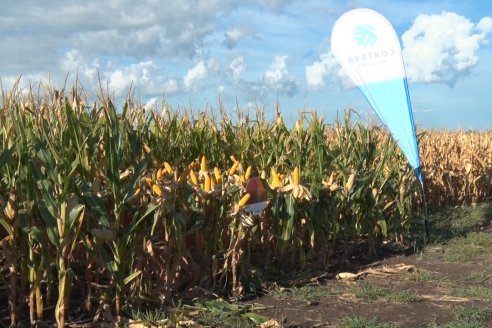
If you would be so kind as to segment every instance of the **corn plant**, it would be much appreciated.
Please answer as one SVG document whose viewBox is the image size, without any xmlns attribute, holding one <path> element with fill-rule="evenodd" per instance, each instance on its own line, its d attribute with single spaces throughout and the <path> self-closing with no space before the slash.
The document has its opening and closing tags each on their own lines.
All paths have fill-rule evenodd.
<svg viewBox="0 0 492 328">
<path fill-rule="evenodd" d="M 174 110 L 165 103 L 160 111 L 145 109 L 128 96 L 121 111 L 104 91 L 89 108 L 81 86 L 59 90 L 43 85 L 36 94 L 31 89 L 23 93 L 17 88 L 1 94 L 0 123 L 0 230 L 3 283 L 8 284 L 10 323 L 14 325 L 22 320 L 23 307 L 28 306 L 31 325 L 43 324 L 52 296 L 56 297 L 55 319 L 60 327 L 66 324 L 66 315 L 71 295 L 76 292 L 84 311 L 95 315 L 110 308 L 119 320 L 124 306 L 169 302 L 176 292 L 197 286 L 214 289 L 237 296 L 255 292 L 260 283 L 262 272 L 328 266 L 335 252 L 363 241 L 368 244 L 368 254 L 374 255 L 380 243 L 389 239 L 402 242 L 423 203 L 417 181 L 399 149 L 384 129 L 360 123 L 354 113 L 347 113 L 344 119 L 328 124 L 316 113 L 303 113 L 291 126 L 283 120 L 278 103 L 273 120 L 267 120 L 261 108 L 251 115 L 238 110 L 234 116 L 224 110 L 199 112 Z M 461 132 L 426 131 L 418 133 L 425 180 L 425 192 L 431 205 L 471 203 L 487 199 L 492 195 L 492 141 L 490 132 Z M 258 197 L 246 187 L 251 175 L 260 180 L 268 196 L 268 205 L 259 213 L 247 213 L 244 208 Z"/>
</svg>

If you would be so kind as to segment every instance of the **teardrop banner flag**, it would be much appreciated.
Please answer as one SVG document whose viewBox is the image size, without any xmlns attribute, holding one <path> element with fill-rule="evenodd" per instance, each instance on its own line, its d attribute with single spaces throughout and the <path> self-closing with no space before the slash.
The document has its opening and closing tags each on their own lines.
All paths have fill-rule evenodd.
<svg viewBox="0 0 492 328">
<path fill-rule="evenodd" d="M 390 22 L 383 16 L 377 12 L 369 9 L 362 8 L 349 11 L 340 17 L 334 24 L 331 37 L 331 51 L 346 72 L 368 101 L 383 123 L 388 129 L 413 168 L 422 186 L 423 180 L 416 136 L 407 80 L 405 72 L 400 43 L 396 33 Z"/>
</svg>

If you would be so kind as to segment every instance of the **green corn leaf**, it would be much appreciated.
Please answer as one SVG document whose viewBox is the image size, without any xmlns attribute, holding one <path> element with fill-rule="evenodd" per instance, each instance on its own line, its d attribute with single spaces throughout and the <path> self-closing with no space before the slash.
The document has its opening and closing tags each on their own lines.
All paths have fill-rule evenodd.
<svg viewBox="0 0 492 328">
<path fill-rule="evenodd" d="M 6 149 L 4 149 L 0 155 L 0 168 L 6 163 L 12 160 L 12 155 L 14 151 L 13 150 L 13 146 L 12 148 Z"/>
<path fill-rule="evenodd" d="M 386 220 L 382 219 L 379 219 L 377 223 L 381 230 L 381 232 L 386 239 L 388 231 Z"/>
<path fill-rule="evenodd" d="M 32 226 L 30 227 L 26 227 L 22 229 L 24 233 L 26 233 L 31 239 L 36 241 L 40 246 L 42 256 L 41 259 L 45 268 L 49 268 L 51 264 L 51 256 L 49 252 L 49 248 L 46 244 L 46 240 L 43 236 L 40 229 L 37 227 Z M 49 287 L 52 280 L 52 270 L 46 270 L 47 274 L 47 279 L 48 285 Z"/>
<path fill-rule="evenodd" d="M 135 272 L 126 277 L 123 281 L 123 285 L 127 285 L 128 284 L 140 275 L 143 273 L 141 272 L 143 271 L 139 270 Z"/>
<path fill-rule="evenodd" d="M 98 197 L 89 184 L 89 183 L 79 178 L 75 180 L 75 184 L 79 192 L 81 199 L 94 214 L 99 218 L 99 222 L 103 227 L 108 228 L 109 226 L 108 215 L 102 199 Z"/>
<path fill-rule="evenodd" d="M 76 238 L 77 237 L 79 228 L 81 225 L 84 218 L 85 206 L 86 205 L 78 204 L 70 211 L 69 215 L 67 223 L 66 221 L 65 231 L 65 235 L 70 237 L 74 242 Z M 74 231 L 74 227 L 76 227 L 75 229 Z"/>
<path fill-rule="evenodd" d="M 134 193 L 136 185 L 139 180 L 143 175 L 151 159 L 151 158 L 148 154 L 143 160 L 139 162 L 132 175 L 131 179 L 127 185 L 125 189 L 124 194 L 122 201 L 125 204 L 128 200 Z"/>
<path fill-rule="evenodd" d="M 38 188 L 41 192 L 43 198 L 42 199 L 42 204 L 47 208 L 50 213 L 55 219 L 59 217 L 60 215 L 56 200 L 53 196 L 52 184 L 47 180 L 38 180 L 37 183 Z"/>
<path fill-rule="evenodd" d="M 144 219 L 145 219 L 157 209 L 160 205 L 156 203 L 153 203 L 149 204 L 145 213 L 136 221 L 130 225 L 130 228 L 129 233 L 133 234 L 138 227 Z"/>
<path fill-rule="evenodd" d="M 295 217 L 295 202 L 294 198 L 291 194 L 286 198 L 286 202 L 288 217 L 285 223 L 284 224 L 281 239 L 285 241 L 288 241 L 292 239 L 292 234 L 294 225 Z"/>
<path fill-rule="evenodd" d="M 0 223 L 4 228 L 12 239 L 14 236 L 14 232 L 12 227 L 8 221 L 8 219 L 4 217 L 3 213 L 1 211 L 0 214 Z"/>
<path fill-rule="evenodd" d="M 106 249 L 101 245 L 99 245 L 94 242 L 93 244 L 95 247 L 97 251 L 100 256 L 105 267 L 111 272 L 112 276 L 116 275 L 118 271 L 117 269 L 117 265 L 115 261 L 110 255 Z"/>
<path fill-rule="evenodd" d="M 60 247 L 60 237 L 58 233 L 57 218 L 54 216 L 52 214 L 45 206 L 41 205 L 38 207 L 40 215 L 45 223 L 46 228 L 46 232 L 50 241 L 58 248 Z"/>
</svg>

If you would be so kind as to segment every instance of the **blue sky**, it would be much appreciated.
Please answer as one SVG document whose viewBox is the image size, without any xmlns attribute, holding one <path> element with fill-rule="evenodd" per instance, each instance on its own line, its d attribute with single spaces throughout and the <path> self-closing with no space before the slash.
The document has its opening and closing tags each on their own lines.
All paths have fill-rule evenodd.
<svg viewBox="0 0 492 328">
<path fill-rule="evenodd" d="M 21 86 L 49 79 L 55 86 L 62 86 L 67 75 L 72 81 L 77 71 L 86 91 L 93 94 L 97 91 L 98 77 L 121 100 L 132 85 L 136 96 L 148 106 L 161 107 L 163 96 L 172 107 L 217 110 L 219 97 L 228 111 L 236 108 L 236 101 L 244 111 L 254 111 L 256 107 L 264 108 L 267 113 L 273 113 L 277 98 L 285 119 L 296 119 L 301 111 L 317 110 L 329 122 L 346 109 L 354 107 L 364 118 L 374 116 L 362 95 L 346 83 L 338 65 L 329 51 L 331 30 L 337 18 L 350 9 L 365 7 L 379 11 L 393 24 L 402 44 L 415 120 L 421 128 L 476 129 L 492 129 L 492 106 L 489 81 L 492 71 L 492 1 L 392 1 L 388 0 L 374 1 L 254 0 L 166 1 L 150 0 L 137 2 L 126 0 L 98 1 L 94 0 L 76 1 L 47 0 L 43 1 L 17 1 L 3 3 L 0 15 L 0 76 L 4 89 L 10 88 L 16 79 L 22 75 Z"/>
</svg>

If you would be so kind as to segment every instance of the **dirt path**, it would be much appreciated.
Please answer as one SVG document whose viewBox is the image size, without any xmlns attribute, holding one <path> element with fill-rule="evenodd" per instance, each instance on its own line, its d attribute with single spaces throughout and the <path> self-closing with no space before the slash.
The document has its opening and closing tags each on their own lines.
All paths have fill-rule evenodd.
<svg viewBox="0 0 492 328">
<path fill-rule="evenodd" d="M 276 287 L 267 295 L 254 301 L 269 307 L 260 314 L 274 319 L 284 327 L 471 327 L 492 327 L 492 228 L 488 222 L 488 226 L 460 237 L 453 238 L 426 247 L 422 253 L 405 256 L 397 256 L 382 260 L 371 267 L 371 273 L 361 275 L 354 279 L 328 279 L 318 283 L 314 281 L 299 287 Z M 382 272 L 392 268 L 406 268 L 396 273 L 386 274 Z"/>
</svg>

